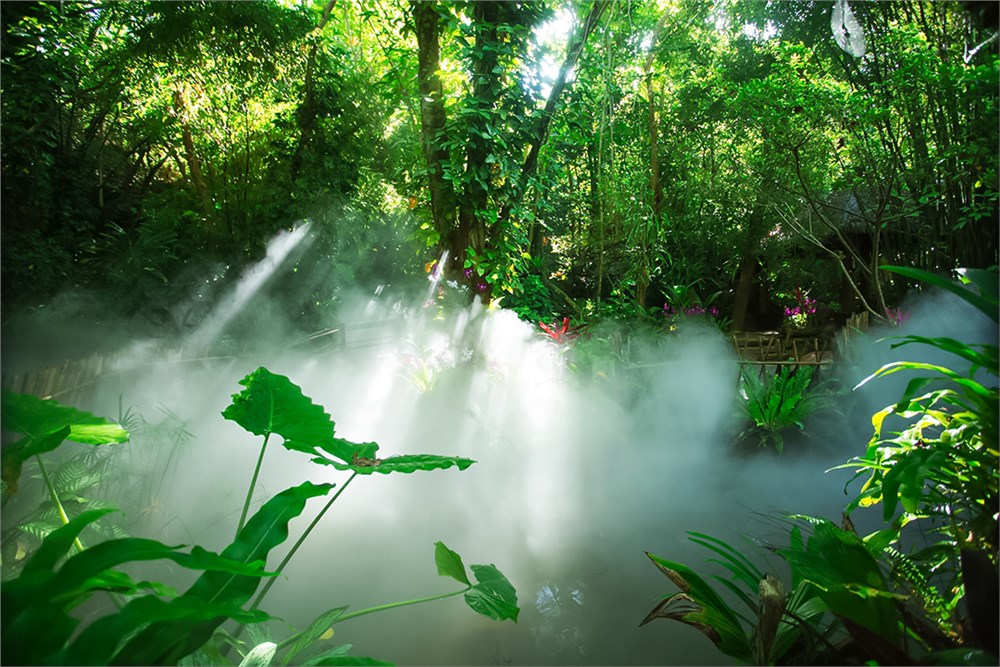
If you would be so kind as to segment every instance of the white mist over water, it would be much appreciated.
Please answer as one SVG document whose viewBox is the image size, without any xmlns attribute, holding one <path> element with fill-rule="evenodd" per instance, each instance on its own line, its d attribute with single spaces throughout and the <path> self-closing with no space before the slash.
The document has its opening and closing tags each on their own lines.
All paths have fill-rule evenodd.
<svg viewBox="0 0 1000 667">
<path fill-rule="evenodd" d="M 565 368 L 566 350 L 543 338 L 509 311 L 488 310 L 478 303 L 445 315 L 433 307 L 404 308 L 364 294 L 351 308 L 343 349 L 310 352 L 287 346 L 262 350 L 245 358 L 156 363 L 103 382 L 88 409 L 107 416 L 117 415 L 118 396 L 150 416 L 161 404 L 188 421 L 195 440 L 185 448 L 172 485 L 147 516 L 145 537 L 221 550 L 231 539 L 261 441 L 220 416 L 243 376 L 262 365 L 289 378 L 334 417 L 340 438 L 380 443 L 380 456 L 415 453 L 468 456 L 478 462 L 469 469 L 358 477 L 291 562 L 261 608 L 283 620 L 276 624 L 278 641 L 331 607 L 349 605 L 353 609 L 456 590 L 456 582 L 436 576 L 432 544 L 440 539 L 470 563 L 494 563 L 516 587 L 522 611 L 518 624 L 480 618 L 458 598 L 376 614 L 337 625 L 333 643 L 353 643 L 353 653 L 407 664 L 718 664 L 727 661 L 704 636 L 680 624 L 660 621 L 641 628 L 637 625 L 662 595 L 676 590 L 645 558 L 643 550 L 685 563 L 702 573 L 720 573 L 705 560 L 712 555 L 686 541 L 686 531 L 705 532 L 738 545 L 745 534 L 783 544 L 786 538 L 764 515 L 795 511 L 839 520 L 848 472 L 823 472 L 862 451 L 870 433 L 869 414 L 893 400 L 894 385 L 874 383 L 844 399 L 845 418 L 807 444 L 807 454 L 735 456 L 731 443 L 738 368 L 728 341 L 714 328 L 690 326 L 675 336 L 638 343 L 632 354 L 633 368 L 616 377 L 583 377 Z M 916 303 L 907 332 L 995 342 L 995 329 L 978 322 L 964 305 L 943 294 L 924 308 Z M 256 504 L 303 480 L 344 482 L 348 475 L 311 464 L 307 455 L 286 451 L 275 442 L 267 448 Z M 850 386 L 888 360 L 926 357 L 914 345 L 891 351 L 874 334 L 857 340 L 856 365 L 844 368 Z M 291 543 L 322 506 L 315 500 L 292 525 Z M 273 566 L 285 552 L 286 544 L 268 562 Z M 747 554 L 761 563 L 763 549 Z"/>
</svg>

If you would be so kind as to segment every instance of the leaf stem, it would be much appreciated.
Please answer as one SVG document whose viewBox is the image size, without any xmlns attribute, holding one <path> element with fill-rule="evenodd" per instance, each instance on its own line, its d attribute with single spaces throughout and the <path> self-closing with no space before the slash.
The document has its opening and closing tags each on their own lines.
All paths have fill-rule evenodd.
<svg viewBox="0 0 1000 667">
<path fill-rule="evenodd" d="M 275 570 L 275 574 L 267 583 L 252 604 L 250 610 L 257 609 L 262 600 L 270 589 L 276 582 L 285 567 L 318 523 L 333 504 L 347 488 L 351 482 L 359 473 L 354 472 L 318 514 L 295 543 Z"/>
<path fill-rule="evenodd" d="M 465 593 L 472 589 L 472 585 L 461 590 L 433 596 L 389 603 L 360 610 L 355 612 L 344 614 L 330 624 L 333 625 L 362 616 L 391 609 L 439 600 L 457 596 Z"/>
<path fill-rule="evenodd" d="M 57 492 L 50 478 L 40 455 L 35 456 L 45 484 L 56 507 L 58 513 L 64 525 L 69 523 L 69 518 L 60 500 Z M 74 540 L 74 544 L 78 552 L 82 552 L 84 548 L 81 542 L 77 536 Z"/>
<path fill-rule="evenodd" d="M 267 583 L 255 599 L 249 609 L 256 610 L 285 567 L 313 529 L 332 505 L 346 489 L 358 474 L 354 472 L 308 526 L 298 540 L 278 566 L 273 577 Z M 232 640 L 238 640 L 247 624 L 243 623 L 238 626 L 232 634 Z M 223 657 L 227 655 L 230 647 L 228 645 L 222 652 Z"/>
<path fill-rule="evenodd" d="M 253 492 L 255 488 L 268 442 L 271 433 L 269 431 L 265 436 L 247 494 L 247 496 L 244 504 L 236 533 L 238 535 L 243 529 L 252 499 Z"/>
</svg>

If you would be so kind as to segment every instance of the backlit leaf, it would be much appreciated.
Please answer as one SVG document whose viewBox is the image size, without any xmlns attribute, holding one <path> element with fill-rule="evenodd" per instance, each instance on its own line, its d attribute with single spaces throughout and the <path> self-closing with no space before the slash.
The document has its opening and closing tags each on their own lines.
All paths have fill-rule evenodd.
<svg viewBox="0 0 1000 667">
<path fill-rule="evenodd" d="M 315 454 L 317 448 L 348 463 L 356 456 L 372 457 L 378 446 L 374 443 L 356 444 L 334 437 L 335 425 L 330 415 L 303 394 L 300 387 L 291 382 L 287 377 L 271 373 L 268 369 L 261 367 L 239 381 L 245 388 L 242 392 L 233 395 L 231 404 L 222 413 L 223 417 L 236 422 L 246 430 L 256 435 L 267 436 L 275 433 L 284 439 L 284 446 L 291 450 Z"/>
<path fill-rule="evenodd" d="M 254 647 L 244 658 L 240 663 L 239 667 L 268 667 L 272 661 L 277 649 L 277 644 L 270 642 L 264 642 Z"/>
<path fill-rule="evenodd" d="M 34 440 L 39 440 L 68 426 L 71 430 L 65 439 L 86 444 L 99 445 L 126 442 L 130 434 L 119 425 L 101 417 L 63 405 L 53 400 L 44 400 L 29 394 L 19 394 L 3 389 L 2 394 L 2 406 L 0 406 L 0 417 L 3 429 L 27 435 Z"/>
</svg>

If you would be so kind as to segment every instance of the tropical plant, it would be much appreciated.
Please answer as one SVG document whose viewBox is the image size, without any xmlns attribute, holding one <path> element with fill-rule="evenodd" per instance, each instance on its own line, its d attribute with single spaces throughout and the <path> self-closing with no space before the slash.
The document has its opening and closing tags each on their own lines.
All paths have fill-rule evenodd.
<svg viewBox="0 0 1000 667">
<path fill-rule="evenodd" d="M 682 622 L 705 634 L 721 652 L 747 664 L 819 664 L 830 657 L 832 628 L 820 622 L 825 610 L 818 597 L 819 589 L 800 577 L 794 577 L 791 591 L 787 593 L 784 584 L 773 574 L 765 573 L 752 561 L 724 541 L 702 533 L 688 532 L 689 540 L 722 557 L 709 560 L 729 570 L 729 578 L 711 575 L 742 603 L 736 609 L 707 581 L 687 566 L 646 552 L 653 564 L 679 588 L 680 592 L 665 596 L 639 625 L 661 618 Z"/>
<path fill-rule="evenodd" d="M 465 585 L 460 591 L 396 602 L 351 612 L 340 606 L 325 612 L 306 629 L 281 642 L 256 642 L 250 647 L 220 627 L 228 618 L 240 623 L 260 623 L 272 617 L 257 609 L 273 582 L 328 509 L 357 475 L 468 467 L 473 460 L 429 455 L 408 455 L 376 459 L 377 443 L 352 443 L 334 437 L 334 424 L 320 406 L 314 404 L 287 378 L 260 368 L 240 381 L 246 389 L 235 396 L 223 415 L 264 439 L 234 540 L 220 555 L 196 546 L 187 551 L 149 539 L 129 537 L 108 540 L 86 548 L 80 539 L 81 532 L 113 509 L 86 510 L 70 518 L 60 503 L 56 485 L 45 478 L 64 525 L 47 533 L 36 551 L 26 558 L 18 576 L 6 581 L 2 589 L 4 664 L 169 664 L 198 652 L 202 659 L 229 664 L 225 657 L 231 645 L 246 653 L 241 664 L 271 664 L 281 650 L 284 665 L 294 659 L 302 664 L 386 664 L 348 655 L 344 646 L 306 659 L 303 652 L 325 635 L 331 625 L 375 612 L 462 595 L 472 610 L 496 620 L 516 620 L 519 612 L 514 586 L 492 565 L 471 565 L 471 580 L 460 556 L 438 541 L 434 548 L 438 572 Z M 29 456 L 37 457 L 40 470 L 45 471 L 40 455 L 56 448 L 67 438 L 93 445 L 125 441 L 129 434 L 121 426 L 51 401 L 5 392 L 3 396 L 4 430 L 25 433 L 25 437 L 3 448 L 5 491 L 15 490 L 22 465 Z M 327 496 L 336 484 L 307 482 L 277 494 L 250 517 L 246 517 L 270 436 L 280 435 L 286 448 L 311 454 L 315 462 L 352 473 L 309 525 L 273 573 L 263 571 L 268 553 L 289 538 L 288 522 L 302 513 L 309 498 Z M 119 566 L 163 559 L 204 573 L 182 594 L 155 581 L 136 581 Z M 83 625 L 72 612 L 100 592 L 111 594 L 118 610 Z M 262 578 L 271 580 L 258 592 Z"/>
<path fill-rule="evenodd" d="M 798 367 L 782 366 L 775 375 L 762 376 L 747 365 L 742 365 L 740 373 L 739 397 L 742 416 L 749 421 L 749 425 L 737 436 L 740 441 L 756 440 L 758 447 L 773 446 L 779 454 L 783 452 L 785 432 L 795 426 L 801 431 L 804 427 L 804 421 L 811 413 L 830 404 L 826 388 L 822 385 L 811 386 L 815 368 L 807 366 Z"/>
<path fill-rule="evenodd" d="M 653 564 L 682 591 L 665 596 L 640 624 L 659 618 L 680 621 L 704 633 L 720 651 L 746 664 L 861 664 L 873 660 L 880 664 L 945 664 L 982 665 L 995 664 L 995 656 L 972 641 L 964 640 L 955 615 L 957 599 L 945 599 L 915 563 L 890 545 L 899 537 L 896 529 L 879 530 L 863 538 L 857 535 L 847 519 L 843 528 L 823 519 L 792 515 L 789 548 L 767 547 L 790 565 L 790 593 L 776 575 L 762 571 L 742 553 L 724 541 L 699 533 L 689 533 L 691 540 L 723 557 L 710 560 L 730 571 L 729 578 L 712 575 L 744 604 L 734 607 L 702 577 L 687 566 L 647 553 Z"/>
<path fill-rule="evenodd" d="M 874 434 L 865 453 L 838 467 L 858 469 L 856 477 L 868 475 L 864 486 L 847 507 L 841 528 L 822 518 L 794 515 L 789 549 L 773 548 L 791 567 L 793 590 L 803 582 L 814 590 L 818 614 L 810 625 L 800 623 L 801 614 L 785 611 L 798 628 L 812 628 L 808 636 L 822 638 L 831 652 L 827 658 L 842 662 L 897 664 L 995 664 L 1000 650 L 996 602 L 1000 589 L 997 562 L 998 449 L 996 431 L 998 396 L 995 380 L 984 384 L 976 372 L 997 378 L 997 346 L 964 344 L 953 339 L 906 336 L 893 346 L 918 343 L 948 352 L 970 364 L 965 375 L 934 363 L 890 362 L 861 382 L 906 370 L 935 373 L 935 377 L 916 377 L 909 382 L 898 402 L 873 415 Z M 667 617 L 693 625 L 711 638 L 722 651 L 745 662 L 784 659 L 758 650 L 745 618 L 743 626 L 725 601 L 686 566 L 649 556 L 683 591 L 668 597 L 646 618 Z M 969 270 L 960 273 L 964 285 L 915 269 L 884 266 L 887 270 L 947 289 L 973 305 L 996 323 L 999 313 L 995 273 Z M 848 516 L 858 508 L 880 504 L 887 527 L 860 538 Z M 760 573 L 743 569 L 748 559 L 727 545 L 714 540 L 710 548 L 726 558 L 721 563 L 747 585 Z M 883 425 L 889 414 L 907 420 L 901 431 L 886 435 Z M 917 527 L 920 539 L 902 540 L 903 530 L 912 533 Z M 921 545 L 914 553 L 904 553 L 903 544 Z M 744 591 L 733 590 L 752 606 Z"/>
<path fill-rule="evenodd" d="M 570 327 L 570 317 L 564 317 L 560 326 L 555 323 L 549 324 L 542 321 L 537 322 L 543 335 L 557 344 L 566 344 L 573 340 L 581 333 L 582 327 L 581 325 Z"/>
<path fill-rule="evenodd" d="M 964 374 L 942 365 L 902 361 L 886 364 L 858 384 L 859 388 L 873 379 L 907 371 L 933 374 L 911 378 L 899 400 L 872 416 L 874 432 L 865 453 L 838 467 L 858 469 L 855 477 L 867 476 L 865 483 L 846 511 L 881 504 L 885 521 L 900 529 L 916 521 L 945 537 L 915 556 L 934 571 L 947 564 L 953 574 L 952 589 L 959 591 L 959 549 L 973 549 L 987 554 L 992 562 L 997 562 L 998 452 L 998 348 L 994 345 L 968 345 L 954 339 L 910 335 L 899 338 L 893 347 L 914 344 L 926 345 L 953 355 L 969 365 Z M 989 271 L 962 271 L 965 286 L 922 271 L 900 267 L 883 267 L 890 271 L 948 289 L 970 303 L 993 321 L 998 321 L 997 275 Z M 905 422 L 902 430 L 886 433 L 886 420 L 891 414 Z"/>
</svg>

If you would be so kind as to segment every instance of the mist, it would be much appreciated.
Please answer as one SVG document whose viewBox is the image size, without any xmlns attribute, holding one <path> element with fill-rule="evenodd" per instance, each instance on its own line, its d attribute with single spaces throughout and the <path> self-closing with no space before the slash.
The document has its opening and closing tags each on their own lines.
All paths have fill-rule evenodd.
<svg viewBox="0 0 1000 667">
<path fill-rule="evenodd" d="M 442 308 L 436 299 L 449 286 L 430 282 L 395 291 L 342 292 L 338 319 L 329 321 L 341 344 L 301 345 L 262 288 L 308 234 L 280 237 L 259 265 L 248 270 L 194 331 L 168 345 L 122 340 L 119 368 L 94 385 L 78 407 L 115 419 L 124 405 L 151 420 L 171 411 L 192 436 L 172 458 L 137 437 L 129 445 L 127 479 L 157 479 L 155 504 L 120 508 L 141 536 L 220 550 L 231 541 L 261 441 L 220 416 L 243 377 L 259 366 L 288 377 L 332 416 L 342 439 L 379 442 L 381 455 L 424 453 L 471 457 L 478 462 L 469 469 L 358 477 L 296 555 L 261 607 L 281 620 L 271 624 L 279 640 L 333 606 L 365 607 L 456 590 L 457 583 L 437 576 L 432 547 L 440 539 L 469 563 L 494 563 L 517 589 L 521 613 L 518 623 L 489 621 L 475 614 L 458 598 L 381 613 L 337 625 L 332 644 L 353 643 L 352 653 L 405 664 L 720 664 L 728 661 L 707 638 L 685 625 L 661 621 L 639 628 L 639 623 L 660 597 L 677 589 L 646 560 L 644 550 L 687 564 L 702 573 L 720 573 L 705 550 L 687 541 L 686 531 L 704 532 L 739 545 L 762 566 L 780 566 L 743 540 L 784 545 L 787 539 L 775 518 L 786 512 L 818 515 L 839 521 L 850 471 L 824 471 L 863 451 L 870 434 L 870 415 L 898 397 L 906 377 L 886 378 L 842 394 L 834 413 L 807 425 L 810 438 L 796 438 L 780 458 L 771 451 L 736 452 L 738 361 L 727 338 L 715 328 L 691 322 L 671 336 L 630 336 L 629 358 L 621 374 L 585 376 L 568 368 L 573 349 L 544 339 L 512 312 L 484 307 Z M 996 343 L 996 327 L 951 294 L 931 293 L 904 305 L 912 314 L 902 328 L 854 335 L 845 363 L 826 373 L 848 389 L 891 359 L 950 362 L 921 345 L 894 349 L 881 337 L 911 333 Z M 343 482 L 348 474 L 310 464 L 308 456 L 271 445 L 267 451 L 254 505 L 303 480 Z M 259 341 L 248 354 L 210 355 L 235 316 L 248 310 L 270 314 L 242 338 Z M 320 508 L 315 500 L 292 525 L 292 542 Z M 54 336 L 56 315 L 48 313 L 43 328 Z M 288 544 L 268 561 L 277 563 Z"/>
</svg>

